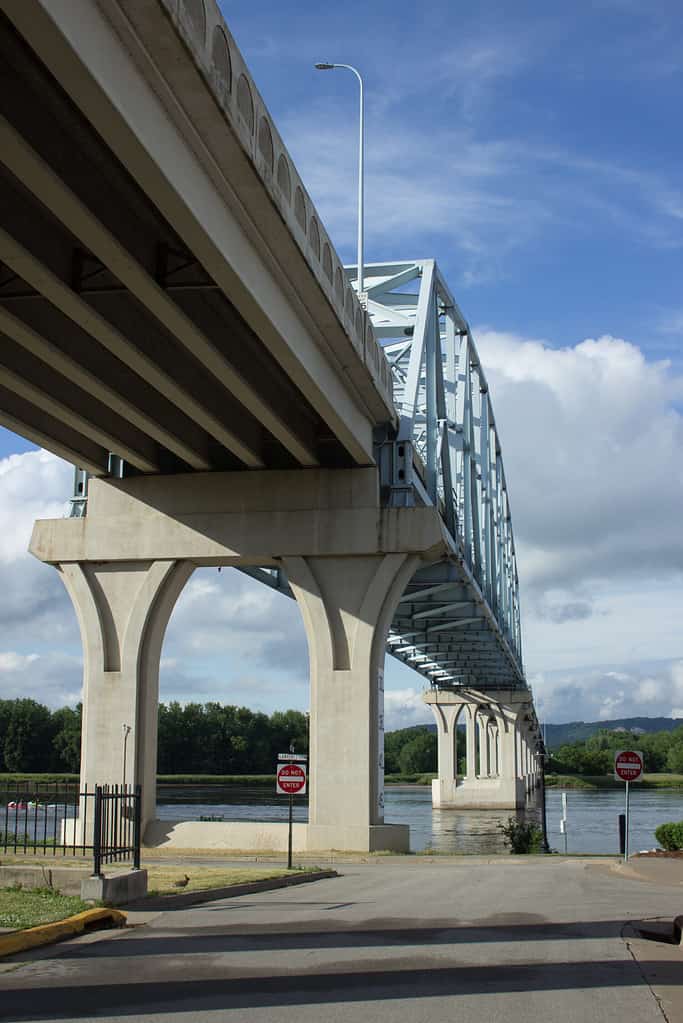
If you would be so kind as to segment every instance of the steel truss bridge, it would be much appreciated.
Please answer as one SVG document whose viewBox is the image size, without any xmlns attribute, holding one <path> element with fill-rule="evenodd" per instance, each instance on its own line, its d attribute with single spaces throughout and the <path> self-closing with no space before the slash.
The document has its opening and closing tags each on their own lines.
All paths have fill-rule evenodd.
<svg viewBox="0 0 683 1023">
<path fill-rule="evenodd" d="M 522 657 L 518 572 L 509 501 L 500 442 L 486 378 L 471 332 L 434 259 L 364 265 L 367 311 L 390 364 L 398 427 L 379 427 L 376 432 L 376 458 L 380 471 L 383 502 L 389 506 L 438 505 L 453 549 L 450 558 L 416 573 L 399 603 L 388 638 L 387 651 L 425 677 L 435 687 L 469 687 L 478 691 L 526 688 Z M 242 570 L 292 597 L 284 572 L 279 569 Z M 350 284 L 356 285 L 357 268 L 345 268 Z"/>
<path fill-rule="evenodd" d="M 5 83 L 0 98 L 0 422 L 78 465 L 72 515 L 85 514 L 88 474 L 163 474 L 241 470 L 378 467 L 384 507 L 437 506 L 449 554 L 417 572 L 400 601 L 388 637 L 388 651 L 439 687 L 527 689 L 522 659 L 517 565 L 500 439 L 484 372 L 469 327 L 433 259 L 370 264 L 364 268 L 364 295 L 355 294 L 356 267 L 343 268 L 223 19 L 213 0 L 21 0 L 0 0 L 0 51 Z M 288 593 L 289 585 L 280 570 L 245 568 L 260 581 Z M 167 159 L 172 144 L 183 159 Z"/>
</svg>

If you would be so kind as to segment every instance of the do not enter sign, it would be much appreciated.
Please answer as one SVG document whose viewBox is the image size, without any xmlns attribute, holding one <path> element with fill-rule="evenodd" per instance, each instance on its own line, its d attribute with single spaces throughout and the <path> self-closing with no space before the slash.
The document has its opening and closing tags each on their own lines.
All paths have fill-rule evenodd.
<svg viewBox="0 0 683 1023">
<path fill-rule="evenodd" d="M 276 780 L 276 793 L 281 794 L 291 795 L 298 794 L 305 794 L 306 790 L 306 765 L 299 763 L 286 763 L 278 766 Z"/>
<path fill-rule="evenodd" d="M 615 753 L 614 769 L 616 779 L 626 782 L 630 782 L 641 781 L 644 769 L 644 760 L 642 751 L 626 750 L 620 750 Z"/>
</svg>

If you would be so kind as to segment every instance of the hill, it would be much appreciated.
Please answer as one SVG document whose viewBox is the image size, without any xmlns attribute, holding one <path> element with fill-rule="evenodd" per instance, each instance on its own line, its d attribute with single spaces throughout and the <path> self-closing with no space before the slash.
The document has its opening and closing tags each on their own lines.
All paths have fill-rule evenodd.
<svg viewBox="0 0 683 1023">
<path fill-rule="evenodd" d="M 629 718 L 589 722 L 580 721 L 558 724 L 544 724 L 546 746 L 550 750 L 556 749 L 565 744 L 585 740 L 602 729 L 613 730 L 621 730 L 637 734 L 652 733 L 663 731 L 671 731 L 683 724 L 683 720 L 665 717 L 634 717 Z M 437 731 L 435 723 L 408 727 L 399 731 L 406 733 L 427 730 L 433 732 Z"/>
<path fill-rule="evenodd" d="M 683 724 L 683 720 L 665 717 L 633 717 L 631 718 L 617 719 L 592 722 L 572 722 L 560 724 L 549 724 L 544 725 L 546 745 L 548 749 L 555 749 L 564 744 L 585 740 L 600 730 L 605 730 L 632 732 L 639 734 L 667 731 L 671 731 Z"/>
</svg>

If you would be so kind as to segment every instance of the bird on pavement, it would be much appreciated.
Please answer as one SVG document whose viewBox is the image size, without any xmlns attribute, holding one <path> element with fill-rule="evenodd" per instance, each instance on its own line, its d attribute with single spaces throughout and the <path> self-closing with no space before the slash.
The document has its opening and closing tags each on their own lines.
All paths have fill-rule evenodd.
<svg viewBox="0 0 683 1023">
<path fill-rule="evenodd" d="M 183 878 L 173 882 L 173 887 L 178 888 L 182 888 L 186 887 L 190 879 L 186 873 Z"/>
</svg>

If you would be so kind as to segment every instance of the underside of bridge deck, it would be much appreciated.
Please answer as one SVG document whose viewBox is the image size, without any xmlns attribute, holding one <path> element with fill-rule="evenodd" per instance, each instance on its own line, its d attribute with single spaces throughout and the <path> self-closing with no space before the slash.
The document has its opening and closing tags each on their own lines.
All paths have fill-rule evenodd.
<svg viewBox="0 0 683 1023">
<path fill-rule="evenodd" d="M 4 14 L 0 15 L 0 419 L 9 427 L 100 476 L 110 471 L 109 453 L 115 453 L 135 472 L 157 473 L 248 468 L 343 467 L 358 464 L 358 452 L 349 449 L 236 308 L 228 290 L 216 282 L 187 241 L 176 232 L 150 195 L 141 188 L 120 155 L 106 142 Z"/>
</svg>

